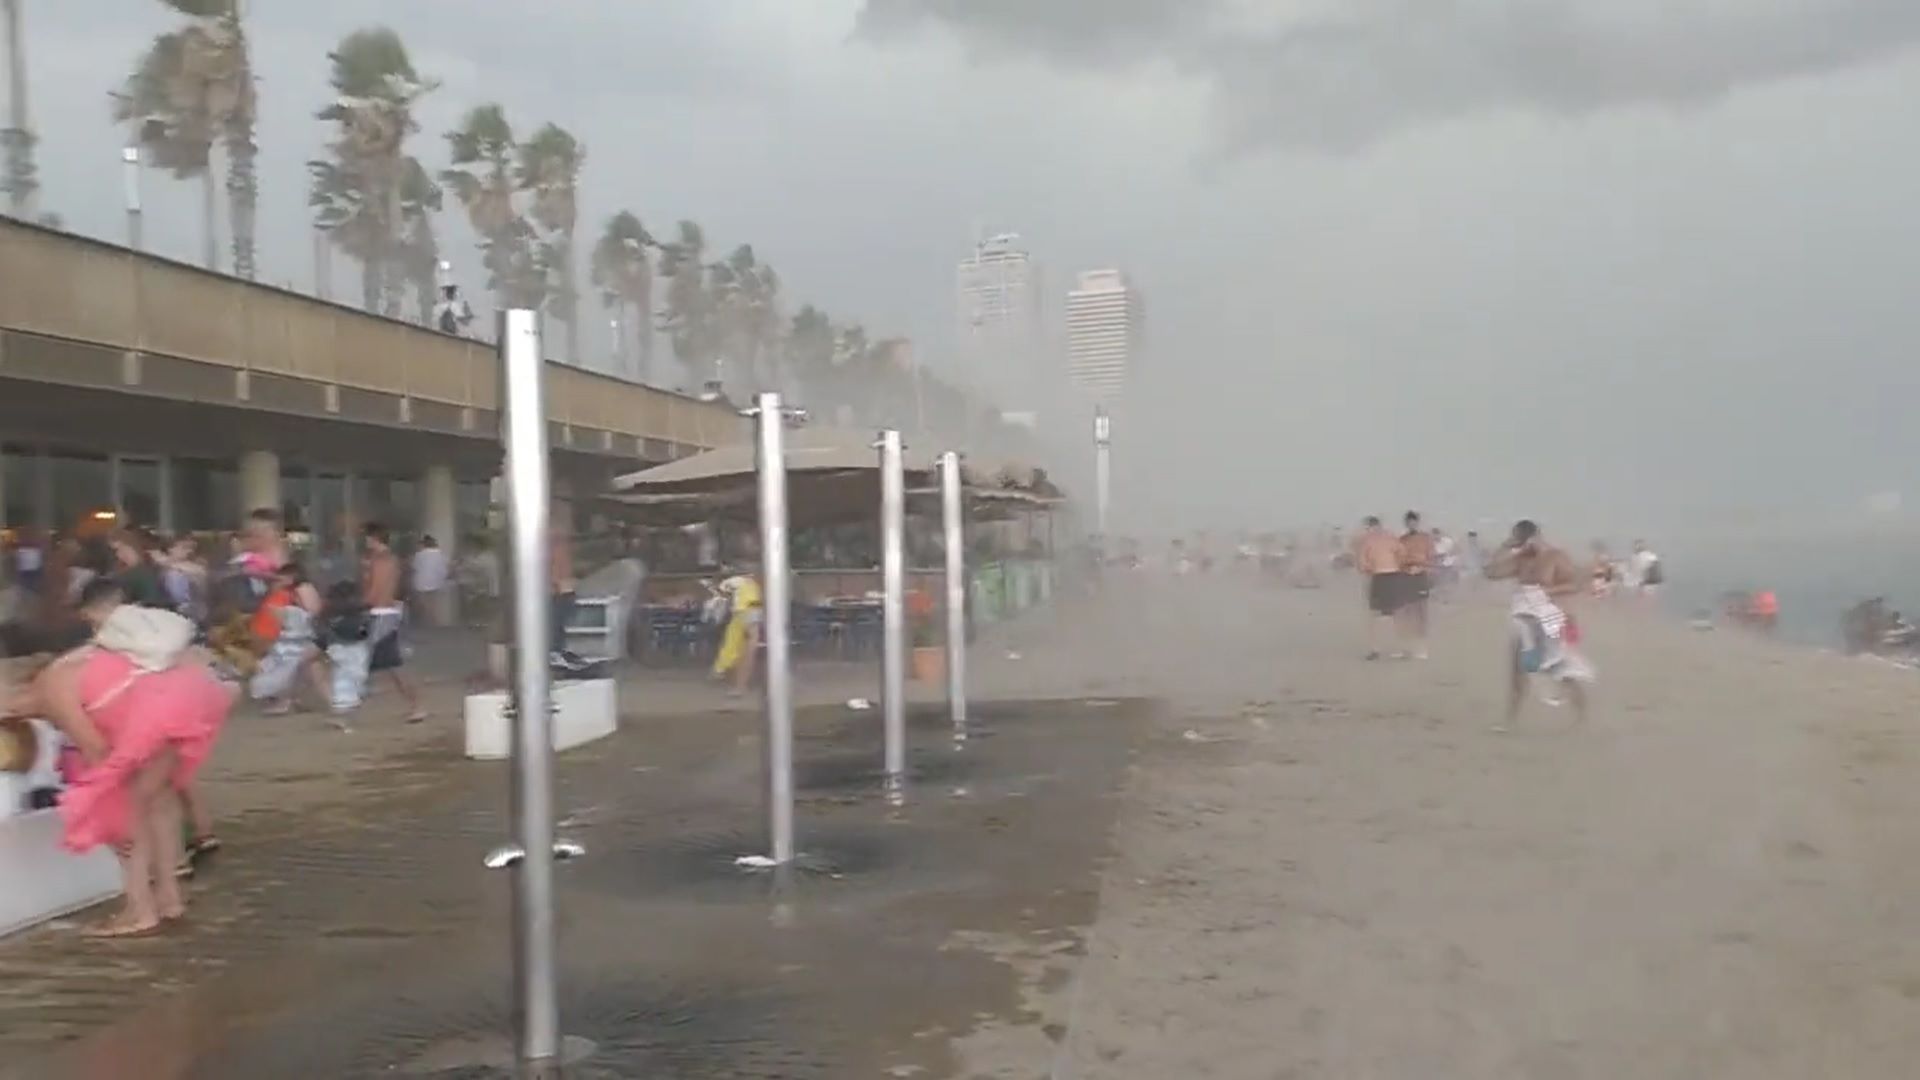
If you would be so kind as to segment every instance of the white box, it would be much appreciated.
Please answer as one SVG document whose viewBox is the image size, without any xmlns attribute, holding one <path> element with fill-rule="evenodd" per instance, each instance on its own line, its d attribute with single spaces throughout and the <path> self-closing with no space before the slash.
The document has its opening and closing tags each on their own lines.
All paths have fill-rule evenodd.
<svg viewBox="0 0 1920 1080">
<path fill-rule="evenodd" d="M 557 752 L 615 734 L 617 727 L 616 697 L 613 679 L 560 680 L 553 683 L 553 745 Z M 504 691 L 467 695 L 464 708 L 466 757 L 478 760 L 502 760 L 511 756 L 512 726 L 505 713 L 509 697 Z"/>
<path fill-rule="evenodd" d="M 61 845 L 62 824 L 57 810 L 48 809 L 18 814 L 0 821 L 0 909 L 0 937 L 114 897 L 120 894 L 120 877 L 116 860 L 105 846 L 76 856 Z"/>
</svg>

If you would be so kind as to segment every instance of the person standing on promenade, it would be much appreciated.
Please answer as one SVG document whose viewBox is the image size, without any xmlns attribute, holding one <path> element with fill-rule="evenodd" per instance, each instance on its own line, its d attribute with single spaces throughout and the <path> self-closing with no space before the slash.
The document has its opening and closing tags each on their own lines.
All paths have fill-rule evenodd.
<svg viewBox="0 0 1920 1080">
<path fill-rule="evenodd" d="M 1510 538 L 1488 564 L 1487 577 L 1513 580 L 1516 586 L 1510 609 L 1515 625 L 1509 648 L 1510 686 L 1506 723 L 1509 727 L 1516 721 L 1529 674 L 1540 673 L 1564 686 L 1581 722 L 1587 718 L 1587 700 L 1583 685 L 1592 681 L 1595 673 L 1580 651 L 1580 626 L 1566 608 L 1582 591 L 1581 573 L 1572 560 L 1563 550 L 1546 543 L 1536 523 L 1523 519 L 1514 525 Z"/>
<path fill-rule="evenodd" d="M 1420 514 L 1410 510 L 1404 516 L 1405 531 L 1400 540 L 1400 556 L 1403 590 L 1397 619 L 1409 642 L 1411 658 L 1427 660 L 1428 607 L 1436 558 L 1436 545 L 1432 535 L 1423 529 Z"/>
<path fill-rule="evenodd" d="M 423 536 L 420 548 L 413 554 L 410 566 L 413 604 L 424 626 L 446 626 L 445 590 L 450 576 L 450 567 L 447 554 L 433 535 Z"/>
<path fill-rule="evenodd" d="M 1364 520 L 1362 532 L 1354 540 L 1353 562 L 1365 580 L 1365 601 L 1369 612 L 1366 660 L 1380 659 L 1380 634 L 1392 632 L 1394 618 L 1402 597 L 1401 544 L 1384 529 L 1378 517 L 1370 516 Z"/>
</svg>

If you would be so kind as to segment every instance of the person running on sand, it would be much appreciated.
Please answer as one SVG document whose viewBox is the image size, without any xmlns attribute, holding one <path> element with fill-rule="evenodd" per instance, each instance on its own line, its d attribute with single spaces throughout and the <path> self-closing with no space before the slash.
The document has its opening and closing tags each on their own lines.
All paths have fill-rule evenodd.
<svg viewBox="0 0 1920 1080">
<path fill-rule="evenodd" d="M 1584 685 L 1593 681 L 1594 671 L 1580 650 L 1581 628 L 1567 607 L 1582 593 L 1582 575 L 1567 553 L 1546 543 L 1534 521 L 1517 521 L 1508 540 L 1487 566 L 1487 577 L 1513 580 L 1516 586 L 1510 609 L 1514 627 L 1509 647 L 1510 677 L 1506 725 L 1510 727 L 1517 718 L 1529 674 L 1542 674 L 1563 686 L 1581 721 L 1587 718 L 1587 700 Z"/>
<path fill-rule="evenodd" d="M 1354 540 L 1353 562 L 1365 580 L 1365 601 L 1370 614 L 1367 631 L 1368 660 L 1380 659 L 1380 634 L 1392 632 L 1394 617 L 1400 605 L 1403 592 L 1401 554 L 1401 546 L 1398 540 L 1384 529 L 1378 517 L 1370 516 L 1364 520 L 1362 531 Z"/>
<path fill-rule="evenodd" d="M 1648 597 L 1657 595 L 1664 580 L 1664 569 L 1660 557 L 1649 546 L 1645 540 L 1635 540 L 1633 548 L 1633 553 L 1628 562 L 1628 578 L 1631 586 L 1639 596 Z"/>
</svg>

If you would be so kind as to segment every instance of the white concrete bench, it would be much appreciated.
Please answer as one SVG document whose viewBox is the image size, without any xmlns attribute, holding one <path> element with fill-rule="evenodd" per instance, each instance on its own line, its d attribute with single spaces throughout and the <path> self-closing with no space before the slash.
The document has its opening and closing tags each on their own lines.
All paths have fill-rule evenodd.
<svg viewBox="0 0 1920 1080">
<path fill-rule="evenodd" d="M 115 897 L 120 894 L 120 876 L 114 855 L 103 846 L 80 856 L 69 852 L 61 845 L 62 827 L 58 811 L 50 809 L 20 813 L 0 819 L 0 937 Z"/>
<path fill-rule="evenodd" d="M 25 810 L 28 795 L 35 789 L 58 786 L 57 756 L 61 740 L 47 724 L 35 720 L 39 757 L 26 773 L 0 772 L 0 937 L 114 897 L 121 891 L 117 863 L 110 851 L 102 847 L 83 855 L 70 854 L 61 844 L 62 824 L 57 810 Z"/>
<path fill-rule="evenodd" d="M 557 752 L 615 734 L 617 727 L 617 709 L 614 681 L 610 679 L 562 680 L 554 682 L 553 746 Z M 506 714 L 509 696 L 505 691 L 468 695 L 464 708 L 466 757 L 478 760 L 502 760 L 511 756 L 512 726 Z"/>
</svg>

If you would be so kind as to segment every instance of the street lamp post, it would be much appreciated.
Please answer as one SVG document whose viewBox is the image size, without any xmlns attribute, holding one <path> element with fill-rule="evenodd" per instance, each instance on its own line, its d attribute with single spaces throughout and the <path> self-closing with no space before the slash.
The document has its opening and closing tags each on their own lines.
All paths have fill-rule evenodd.
<svg viewBox="0 0 1920 1080">
<path fill-rule="evenodd" d="M 135 252 L 144 251 L 143 214 L 141 183 L 141 153 L 138 145 L 128 145 L 122 150 L 124 192 L 128 245 Z"/>
<path fill-rule="evenodd" d="M 1099 533 L 1104 537 L 1108 533 L 1110 505 L 1110 471 L 1111 425 L 1110 418 L 1103 407 L 1097 407 L 1094 420 L 1094 427 L 1096 479 L 1096 522 Z"/>
</svg>

